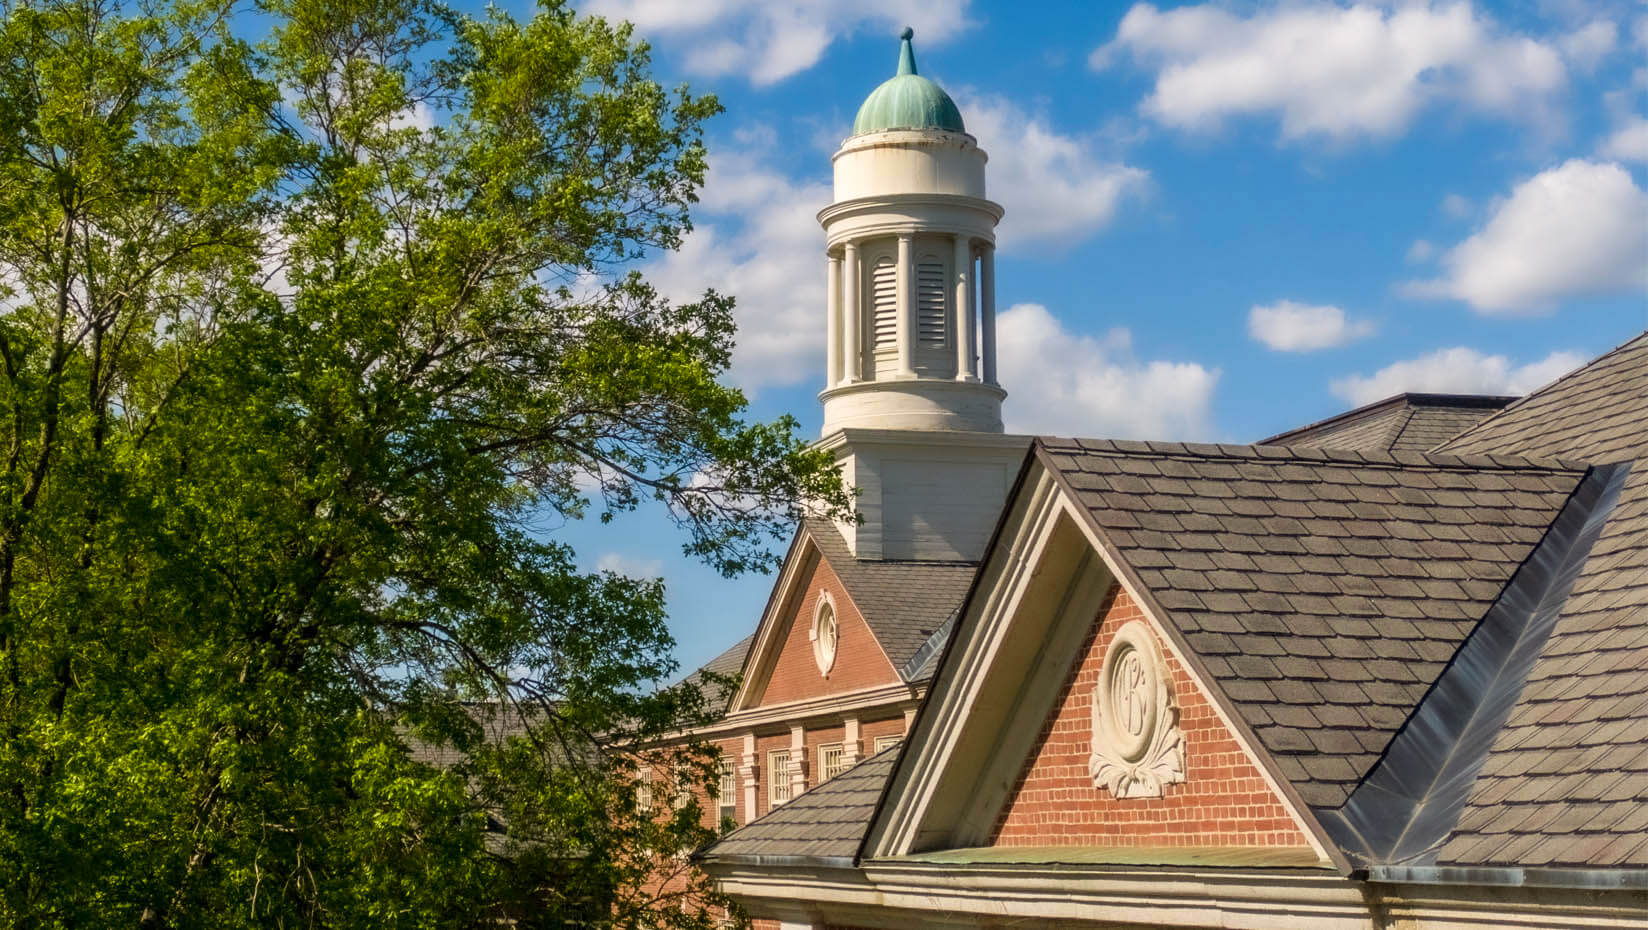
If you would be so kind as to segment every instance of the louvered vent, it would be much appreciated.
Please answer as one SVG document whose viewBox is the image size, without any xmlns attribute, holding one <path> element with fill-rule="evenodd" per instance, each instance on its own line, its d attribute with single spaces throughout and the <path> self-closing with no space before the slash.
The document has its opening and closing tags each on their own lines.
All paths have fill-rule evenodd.
<svg viewBox="0 0 1648 930">
<path fill-rule="evenodd" d="M 879 348 L 896 346 L 897 330 L 897 285 L 896 262 L 891 258 L 883 258 L 877 262 L 873 270 L 871 281 L 874 327 L 874 347 Z"/>
<path fill-rule="evenodd" d="M 944 265 L 939 261 L 923 261 L 917 264 L 917 303 L 918 337 L 921 344 L 928 346 L 942 346 L 945 342 L 946 320 L 945 280 Z"/>
</svg>

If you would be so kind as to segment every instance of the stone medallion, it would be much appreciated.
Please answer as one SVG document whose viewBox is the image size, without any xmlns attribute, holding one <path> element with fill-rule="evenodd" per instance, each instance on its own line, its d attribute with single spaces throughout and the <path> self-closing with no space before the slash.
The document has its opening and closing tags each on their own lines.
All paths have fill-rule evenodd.
<svg viewBox="0 0 1648 930">
<path fill-rule="evenodd" d="M 1092 706 L 1092 749 L 1088 767 L 1096 787 L 1106 788 L 1117 798 L 1161 797 L 1166 785 L 1184 782 L 1184 746 L 1170 675 L 1156 638 L 1146 623 L 1137 619 L 1121 626 L 1107 649 Z"/>
</svg>

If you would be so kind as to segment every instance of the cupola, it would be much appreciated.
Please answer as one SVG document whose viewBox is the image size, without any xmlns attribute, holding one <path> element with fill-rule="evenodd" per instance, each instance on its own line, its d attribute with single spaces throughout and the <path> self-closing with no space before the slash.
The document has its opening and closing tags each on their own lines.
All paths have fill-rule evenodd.
<svg viewBox="0 0 1648 930">
<path fill-rule="evenodd" d="M 847 428 L 895 430 L 1000 433 L 1002 389 L 996 382 L 994 232 L 1003 210 L 984 196 L 986 155 L 965 127 L 954 101 L 936 84 L 917 73 L 910 28 L 902 33 L 897 73 L 872 91 L 859 110 L 853 132 L 833 157 L 834 201 L 818 214 L 826 233 L 828 256 L 828 340 L 824 433 Z"/>
</svg>

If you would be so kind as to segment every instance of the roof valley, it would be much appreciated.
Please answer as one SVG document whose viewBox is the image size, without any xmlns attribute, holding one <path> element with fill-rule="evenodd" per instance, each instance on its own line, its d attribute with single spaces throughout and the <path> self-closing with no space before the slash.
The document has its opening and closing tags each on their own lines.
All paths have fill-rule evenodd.
<svg viewBox="0 0 1648 930">
<path fill-rule="evenodd" d="M 1521 693 L 1606 522 L 1612 514 L 1630 469 L 1626 464 L 1594 468 L 1579 485 L 1539 545 L 1532 552 L 1360 785 L 1339 809 L 1321 813 L 1324 825 L 1346 849 L 1371 863 L 1430 865 L 1457 823 L 1479 771 Z"/>
</svg>

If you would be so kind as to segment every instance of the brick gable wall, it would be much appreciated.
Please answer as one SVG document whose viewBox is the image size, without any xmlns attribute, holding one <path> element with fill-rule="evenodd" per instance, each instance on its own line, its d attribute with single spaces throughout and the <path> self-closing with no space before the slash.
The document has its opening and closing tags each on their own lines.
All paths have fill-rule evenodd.
<svg viewBox="0 0 1648 930">
<path fill-rule="evenodd" d="M 1121 624 L 1144 617 L 1134 601 L 1117 586 L 1100 609 L 1016 785 L 998 819 L 992 846 L 1226 847 L 1308 847 L 1308 841 L 1177 658 L 1163 648 L 1180 711 L 1179 727 L 1185 735 L 1186 780 L 1166 787 L 1164 797 L 1118 800 L 1106 789 L 1095 786 L 1089 774 L 1092 703 L 1108 645 Z"/>
<path fill-rule="evenodd" d="M 869 688 L 897 683 L 900 679 L 827 560 L 819 558 L 801 582 L 804 593 L 796 610 L 782 619 L 785 628 L 779 653 L 766 686 L 756 703 L 762 706 L 836 695 Z M 835 606 L 839 637 L 836 659 L 827 678 L 821 674 L 816 662 L 810 634 L 821 592 L 828 592 Z"/>
</svg>

